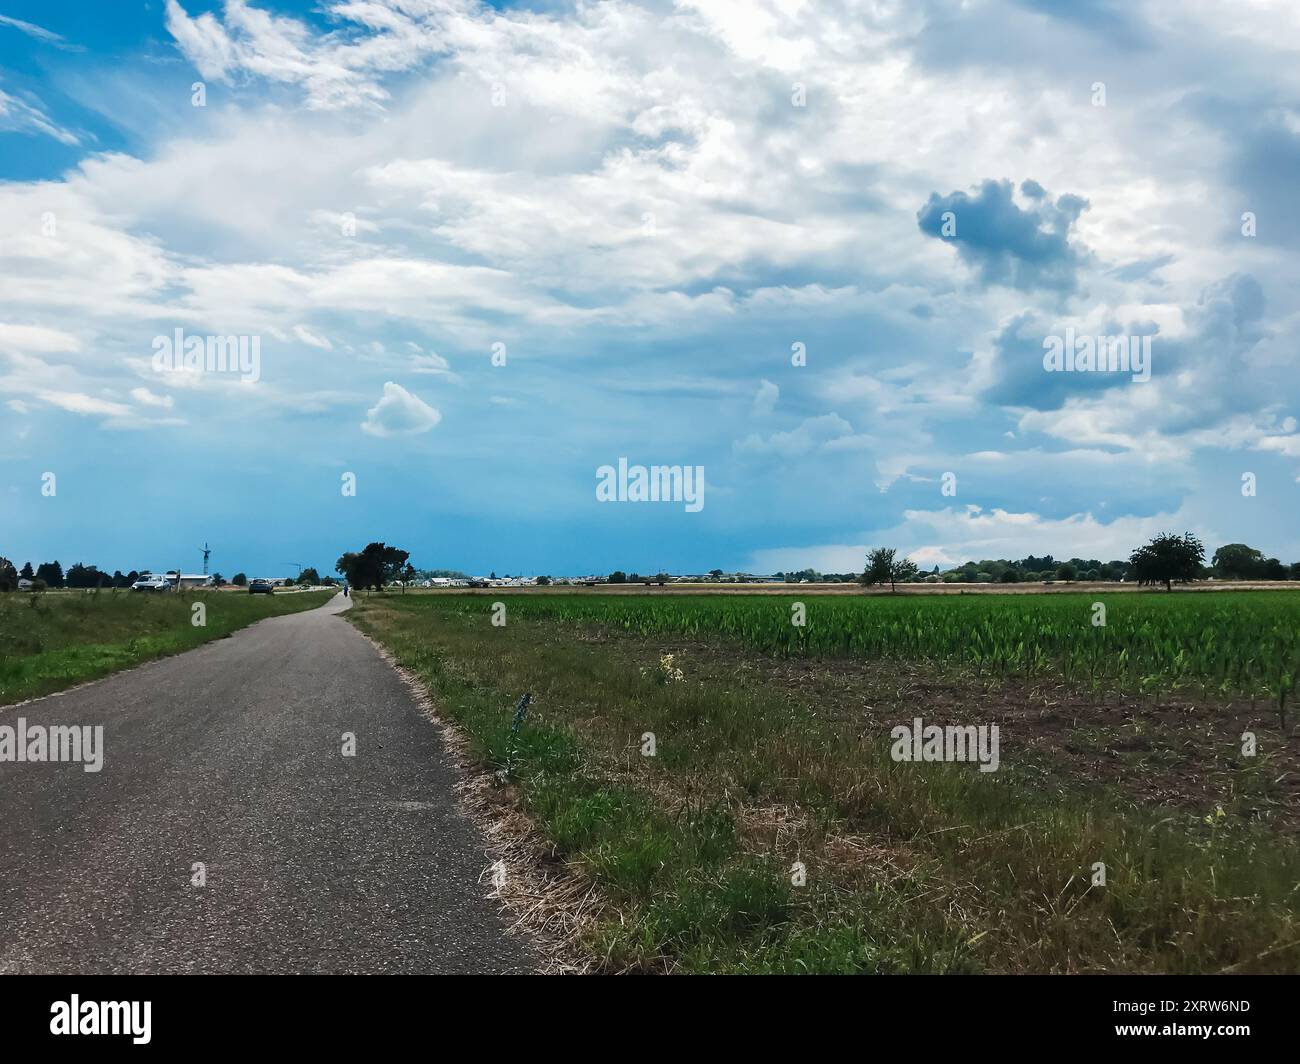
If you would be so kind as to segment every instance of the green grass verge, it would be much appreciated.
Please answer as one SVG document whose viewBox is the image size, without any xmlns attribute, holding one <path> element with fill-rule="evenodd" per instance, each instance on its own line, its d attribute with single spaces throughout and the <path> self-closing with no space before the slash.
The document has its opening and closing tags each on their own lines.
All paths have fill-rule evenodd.
<svg viewBox="0 0 1300 1064">
<path fill-rule="evenodd" d="M 220 637 L 267 617 L 292 613 L 321 606 L 333 592 L 310 592 L 257 596 L 232 592 L 142 593 L 125 590 L 108 590 L 96 592 L 55 592 L 36 595 L 12 593 L 0 595 L 0 706 L 47 694 L 147 661 L 183 651 Z M 192 625 L 192 606 L 202 602 L 206 608 L 206 626 Z"/>
<path fill-rule="evenodd" d="M 470 740 L 475 757 L 516 781 L 519 799 L 561 856 L 593 878 L 612 905 L 585 945 L 610 970 L 778 972 L 1144 972 L 1295 971 L 1300 965 L 1300 852 L 1290 838 L 1232 816 L 1173 814 L 1139 808 L 1115 792 L 1094 793 L 1027 755 L 989 775 L 968 766 L 897 764 L 890 760 L 888 738 L 831 715 L 798 692 L 757 683 L 734 639 L 716 641 L 736 662 L 730 675 L 699 680 L 688 671 L 683 682 L 659 683 L 654 674 L 664 644 L 638 632 L 605 639 L 600 626 L 529 614 L 510 599 L 508 626 L 491 627 L 489 599 L 434 595 L 361 599 L 349 617 L 419 675 Z M 538 700 L 517 736 L 509 733 L 512 704 L 525 689 Z M 655 733 L 656 757 L 641 756 L 644 733 Z M 1091 885 L 1096 863 L 1106 864 L 1106 886 Z M 795 861 L 806 865 L 806 883 L 794 883 Z"/>
</svg>

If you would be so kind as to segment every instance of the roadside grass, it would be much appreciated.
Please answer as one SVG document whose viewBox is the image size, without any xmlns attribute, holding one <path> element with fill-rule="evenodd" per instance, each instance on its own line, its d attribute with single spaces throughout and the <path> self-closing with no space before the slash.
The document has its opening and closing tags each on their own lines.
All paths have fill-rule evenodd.
<svg viewBox="0 0 1300 1064">
<path fill-rule="evenodd" d="M 332 591 L 258 596 L 218 592 L 146 593 L 112 590 L 0 595 L 0 706 L 51 693 L 151 660 L 184 651 L 213 639 L 223 637 L 261 619 L 317 607 L 332 597 Z M 199 601 L 206 605 L 206 626 L 192 625 L 192 606 Z"/>
<path fill-rule="evenodd" d="M 889 732 L 844 712 L 831 712 L 810 692 L 761 682 L 758 651 L 719 639 L 716 644 L 735 668 L 696 674 L 690 656 L 677 656 L 686 678 L 665 684 L 656 678 L 663 637 L 529 616 L 511 601 L 508 626 L 492 627 L 488 598 L 473 611 L 450 595 L 359 599 L 348 617 L 416 673 L 468 738 L 474 757 L 506 777 L 559 858 L 592 878 L 609 904 L 583 943 L 603 970 L 714 972 L 1259 972 L 1300 970 L 1300 854 L 1292 838 L 1227 811 L 1146 808 L 1117 788 L 1097 788 L 1072 779 L 1067 762 L 1022 750 L 996 773 L 981 774 L 971 765 L 898 764 L 889 759 Z M 535 699 L 517 736 L 510 733 L 511 709 L 524 690 Z M 899 706 L 899 720 L 926 714 L 926 705 Z M 646 733 L 654 733 L 656 756 L 641 755 Z M 1105 864 L 1106 886 L 1092 885 L 1096 864 Z M 970 716 L 987 720 L 989 707 L 974 703 Z M 884 675 L 877 695 L 889 697 Z"/>
</svg>

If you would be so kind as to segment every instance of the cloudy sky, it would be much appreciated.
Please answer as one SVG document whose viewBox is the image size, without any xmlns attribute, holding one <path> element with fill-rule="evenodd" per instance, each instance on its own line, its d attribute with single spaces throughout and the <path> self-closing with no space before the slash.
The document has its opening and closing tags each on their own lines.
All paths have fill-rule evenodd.
<svg viewBox="0 0 1300 1064">
<path fill-rule="evenodd" d="M 205 538 L 220 572 L 279 573 L 293 561 L 328 568 L 341 551 L 381 538 L 411 550 L 416 565 L 509 573 L 860 567 L 866 545 L 895 545 L 927 566 L 1030 553 L 1117 558 L 1158 530 L 1196 531 L 1210 547 L 1243 540 L 1289 562 L 1300 559 L 1297 328 L 1300 323 L 1300 7 L 1291 0 L 755 0 L 502 4 L 462 0 L 123 0 L 109 4 L 0 0 L 0 550 L 16 560 L 195 570 Z M 705 505 L 597 502 L 596 469 L 618 462 L 704 466 Z M 1044 339 L 1069 335 L 1150 338 L 1150 381 L 1123 373 L 1045 372 Z M 241 335 L 260 345 L 257 377 L 156 364 L 159 341 Z"/>
</svg>

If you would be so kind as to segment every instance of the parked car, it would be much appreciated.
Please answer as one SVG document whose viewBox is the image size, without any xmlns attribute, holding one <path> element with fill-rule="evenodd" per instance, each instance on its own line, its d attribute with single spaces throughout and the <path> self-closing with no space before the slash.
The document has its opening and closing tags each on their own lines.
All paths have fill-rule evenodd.
<svg viewBox="0 0 1300 1064">
<path fill-rule="evenodd" d="M 133 591 L 166 592 L 172 590 L 172 581 L 166 576 L 148 576 L 134 582 L 131 586 Z"/>
<path fill-rule="evenodd" d="M 271 581 L 265 580 L 255 579 L 249 582 L 248 589 L 249 594 L 256 594 L 260 593 L 269 594 L 274 594 L 274 585 Z"/>
</svg>

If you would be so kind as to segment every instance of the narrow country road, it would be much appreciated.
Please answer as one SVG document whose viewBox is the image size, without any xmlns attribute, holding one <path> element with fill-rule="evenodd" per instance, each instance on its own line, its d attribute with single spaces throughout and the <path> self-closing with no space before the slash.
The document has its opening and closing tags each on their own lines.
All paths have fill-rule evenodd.
<svg viewBox="0 0 1300 1064">
<path fill-rule="evenodd" d="M 317 610 L 267 620 L 185 654 L 155 662 L 63 695 L 0 710 L 0 725 L 103 725 L 104 763 L 97 774 L 79 764 L 0 763 L 0 972 L 503 972 L 531 970 L 534 962 L 525 939 L 507 934 L 483 872 L 488 860 L 474 828 L 459 810 L 452 791 L 456 775 L 434 726 L 424 717 L 399 676 L 339 613 L 351 603 L 340 596 Z M 344 733 L 355 734 L 355 756 L 343 757 Z M 192 885 L 198 863 L 206 867 L 206 886 Z"/>
</svg>

